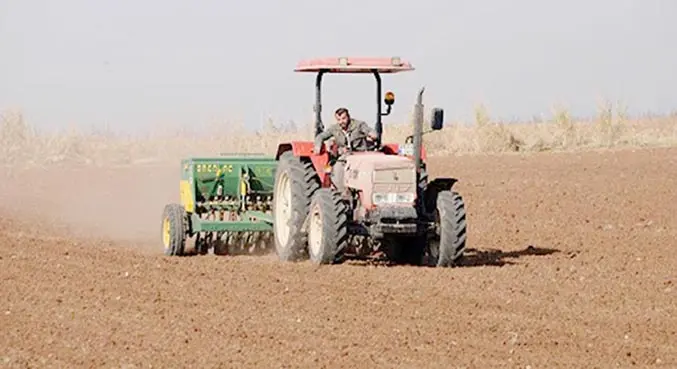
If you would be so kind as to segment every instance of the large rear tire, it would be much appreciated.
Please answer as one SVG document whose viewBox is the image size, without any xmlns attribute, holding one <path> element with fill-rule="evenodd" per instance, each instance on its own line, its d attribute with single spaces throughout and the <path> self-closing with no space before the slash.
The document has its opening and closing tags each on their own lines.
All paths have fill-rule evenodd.
<svg viewBox="0 0 677 369">
<path fill-rule="evenodd" d="M 342 254 L 346 247 L 348 238 L 347 225 L 348 219 L 346 211 L 346 207 L 341 198 L 340 194 L 332 189 L 324 188 L 318 190 L 313 198 L 310 206 L 308 244 L 308 250 L 311 261 L 316 264 L 334 264 L 342 261 Z"/>
<path fill-rule="evenodd" d="M 297 261 L 304 258 L 307 242 L 307 232 L 303 231 L 302 227 L 309 210 L 311 200 L 316 191 L 320 188 L 316 173 L 311 163 L 302 161 L 300 157 L 295 157 L 290 150 L 280 155 L 275 180 L 273 205 L 274 227 L 274 237 L 276 252 L 281 261 Z"/>
<path fill-rule="evenodd" d="M 178 204 L 169 204 L 164 207 L 162 218 L 162 240 L 164 248 L 164 254 L 170 256 L 180 256 L 184 255 L 187 229 L 185 208 Z"/>
<path fill-rule="evenodd" d="M 458 193 L 450 191 L 440 191 L 437 196 L 436 207 L 436 216 L 437 234 L 434 240 L 430 240 L 427 255 L 428 259 L 427 264 L 431 266 L 442 267 L 451 267 L 459 265 L 464 253 L 466 245 L 466 214 L 464 201 Z"/>
</svg>

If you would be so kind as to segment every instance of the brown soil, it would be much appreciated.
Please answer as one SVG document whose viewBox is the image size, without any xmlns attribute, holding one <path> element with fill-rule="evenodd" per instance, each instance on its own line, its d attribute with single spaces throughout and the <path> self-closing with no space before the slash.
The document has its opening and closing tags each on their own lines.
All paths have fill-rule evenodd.
<svg viewBox="0 0 677 369">
<path fill-rule="evenodd" d="M 351 367 L 420 368 L 542 368 L 677 367 L 677 148 L 615 152 L 440 158 L 430 161 L 434 174 L 448 173 L 461 179 L 458 186 L 468 205 L 470 255 L 466 267 L 447 269 L 345 265 L 317 268 L 307 264 L 279 263 L 274 256 L 252 257 L 207 256 L 180 258 L 162 257 L 159 242 L 160 216 L 164 203 L 178 199 L 178 167 L 87 169 L 50 168 L 18 174 L 0 183 L 3 217 L 0 223 L 0 366 L 13 368 L 36 367 L 176 368 L 180 367 L 295 368 Z"/>
</svg>

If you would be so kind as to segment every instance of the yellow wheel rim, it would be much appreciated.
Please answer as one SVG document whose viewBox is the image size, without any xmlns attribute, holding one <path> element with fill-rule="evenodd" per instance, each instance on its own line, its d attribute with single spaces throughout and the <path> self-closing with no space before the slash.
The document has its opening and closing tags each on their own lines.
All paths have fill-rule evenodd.
<svg viewBox="0 0 677 369">
<path fill-rule="evenodd" d="M 163 233 L 162 231 L 163 239 L 163 243 L 165 248 L 169 248 L 170 246 L 171 231 L 171 227 L 170 222 L 168 218 L 165 218 L 163 222 Z"/>
</svg>

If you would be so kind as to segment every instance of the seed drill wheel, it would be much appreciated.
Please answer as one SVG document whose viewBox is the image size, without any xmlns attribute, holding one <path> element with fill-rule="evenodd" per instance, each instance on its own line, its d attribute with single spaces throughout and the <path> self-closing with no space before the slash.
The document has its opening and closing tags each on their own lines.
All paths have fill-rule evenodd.
<svg viewBox="0 0 677 369">
<path fill-rule="evenodd" d="M 341 262 L 341 255 L 347 244 L 347 216 L 344 205 L 338 193 L 331 189 L 324 188 L 317 191 L 310 206 L 308 242 L 308 249 L 310 258 L 313 263 L 320 264 L 331 264 Z"/>
<path fill-rule="evenodd" d="M 466 240 L 466 214 L 464 201 L 458 193 L 450 191 L 442 191 L 438 193 L 436 208 L 436 223 L 437 233 L 435 238 L 429 242 L 427 263 L 429 266 L 446 267 L 450 267 L 458 265 L 462 258 L 465 250 Z"/>
<path fill-rule="evenodd" d="M 285 261 L 297 261 L 303 257 L 306 249 L 307 235 L 302 229 L 305 218 L 308 213 L 312 197 L 319 187 L 316 173 L 311 163 L 303 161 L 299 158 L 294 156 L 290 150 L 280 156 L 275 179 L 273 208 L 274 222 L 274 238 L 276 251 L 280 260 Z"/>
<path fill-rule="evenodd" d="M 185 243 L 186 239 L 186 214 L 184 208 L 178 204 L 167 204 L 164 209 L 162 219 L 162 238 L 165 255 L 172 256 L 180 256 L 184 254 Z"/>
</svg>

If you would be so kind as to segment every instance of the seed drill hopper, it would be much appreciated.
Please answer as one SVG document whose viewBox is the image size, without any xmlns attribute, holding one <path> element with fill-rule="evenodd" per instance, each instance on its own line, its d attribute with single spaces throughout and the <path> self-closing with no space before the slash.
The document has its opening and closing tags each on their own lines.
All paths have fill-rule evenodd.
<svg viewBox="0 0 677 369">
<path fill-rule="evenodd" d="M 234 155 L 209 158 L 189 158 L 181 161 L 180 202 L 165 205 L 162 218 L 162 241 L 166 255 L 183 255 L 187 253 L 186 243 L 187 239 L 192 239 L 195 253 L 205 254 L 211 249 L 217 255 L 265 252 L 271 243 L 272 221 L 271 211 L 273 191 L 273 183 L 277 164 L 274 158 L 261 155 L 234 154 Z"/>
</svg>

